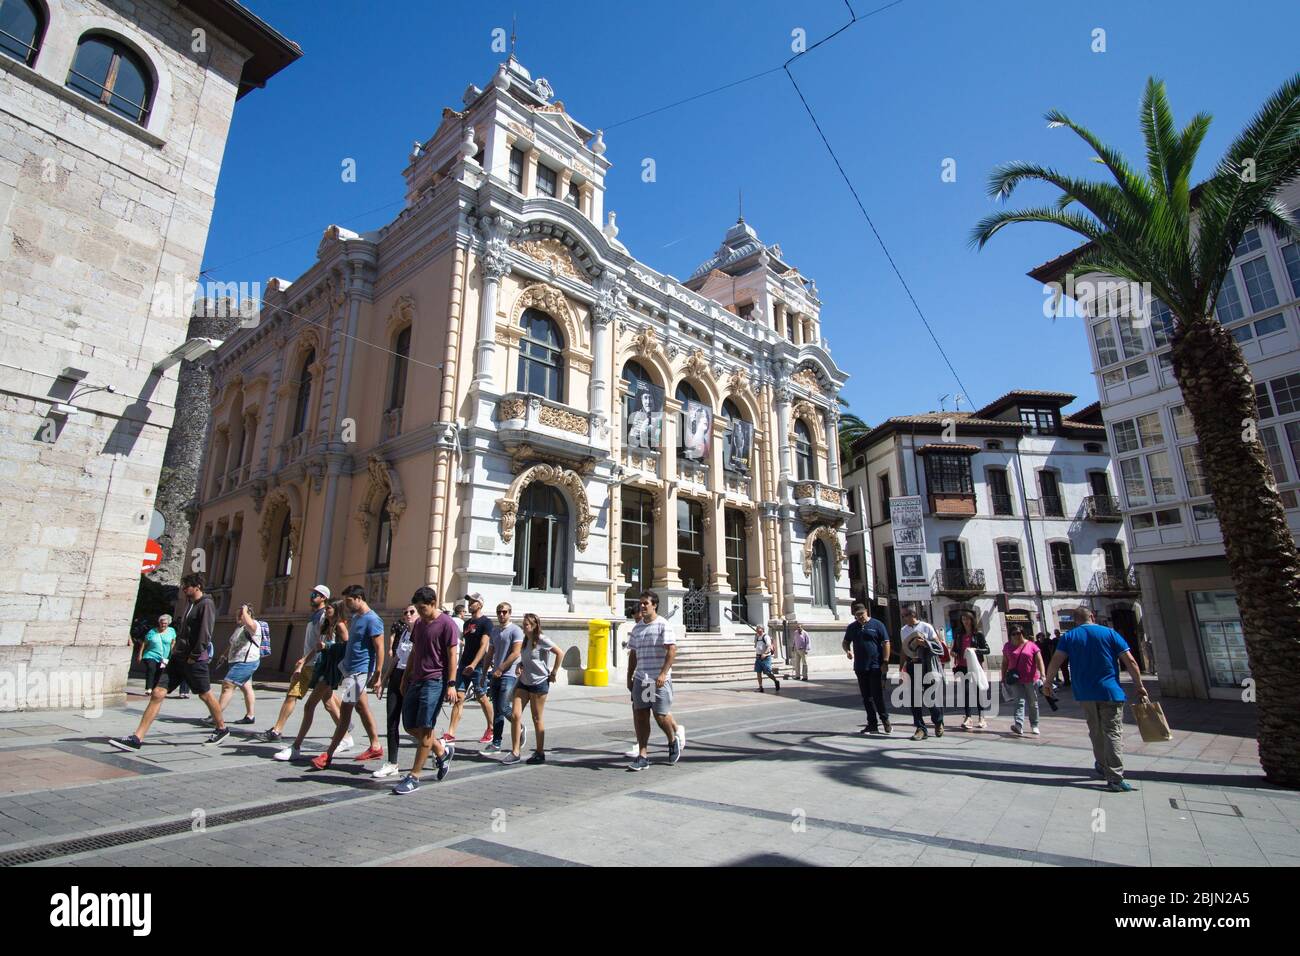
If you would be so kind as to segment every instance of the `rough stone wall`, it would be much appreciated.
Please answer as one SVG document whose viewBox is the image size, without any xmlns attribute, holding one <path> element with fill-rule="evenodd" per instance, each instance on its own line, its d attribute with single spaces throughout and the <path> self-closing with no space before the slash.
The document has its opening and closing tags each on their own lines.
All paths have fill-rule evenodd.
<svg viewBox="0 0 1300 956">
<path fill-rule="evenodd" d="M 0 709 L 93 705 L 121 698 L 130 655 L 128 632 L 150 512 L 172 418 L 177 369 L 154 375 L 152 365 L 185 340 L 192 305 L 174 292 L 197 277 L 239 76 L 246 54 L 209 29 L 205 52 L 193 53 L 188 13 L 162 0 L 48 0 L 53 15 L 33 69 L 0 56 L 0 438 L 5 450 L 0 462 Z M 146 130 L 113 116 L 63 86 L 79 36 L 88 29 L 113 31 L 145 53 L 160 80 Z M 65 422 L 48 414 L 57 400 L 78 408 Z M 56 680 L 76 694 L 47 695 Z M 76 384 L 60 376 L 66 367 L 80 370 Z"/>
<path fill-rule="evenodd" d="M 181 363 L 177 389 L 173 424 L 168 437 L 159 480 L 155 508 L 164 516 L 165 530 L 159 540 L 164 556 L 163 562 L 149 577 L 161 585 L 177 585 L 186 571 L 187 547 L 195 514 L 195 500 L 211 413 L 211 361 Z M 206 299 L 196 305 L 186 338 L 212 338 L 224 341 L 240 326 L 241 315 L 230 300 L 212 301 Z"/>
</svg>

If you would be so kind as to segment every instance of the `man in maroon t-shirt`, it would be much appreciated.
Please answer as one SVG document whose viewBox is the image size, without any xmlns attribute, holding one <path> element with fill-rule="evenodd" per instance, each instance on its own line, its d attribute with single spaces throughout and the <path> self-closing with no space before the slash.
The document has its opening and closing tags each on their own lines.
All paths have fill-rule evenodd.
<svg viewBox="0 0 1300 956">
<path fill-rule="evenodd" d="M 434 727 L 450 677 L 456 674 L 459 652 L 459 633 L 451 618 L 439 610 L 435 589 L 426 586 L 418 589 L 411 599 L 417 613 L 417 619 L 411 630 L 411 649 L 402 683 L 403 707 L 403 723 L 418 745 L 412 768 L 393 791 L 401 796 L 418 790 L 420 772 L 432 749 L 435 756 L 436 778 L 439 782 L 448 774 L 454 753 L 454 744 L 435 739 Z"/>
</svg>

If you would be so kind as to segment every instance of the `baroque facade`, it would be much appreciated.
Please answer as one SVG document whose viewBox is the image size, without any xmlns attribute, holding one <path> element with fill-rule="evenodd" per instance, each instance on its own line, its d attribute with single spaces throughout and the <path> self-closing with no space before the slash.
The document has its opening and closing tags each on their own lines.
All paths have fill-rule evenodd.
<svg viewBox="0 0 1300 956">
<path fill-rule="evenodd" d="M 197 278 L 236 99 L 260 87 L 302 51 L 232 0 L 0 0 L 0 291 L 0 639 L 0 710 L 89 705 L 122 699 L 131 652 L 128 637 L 164 452 L 176 409 L 177 372 L 165 362 L 185 342 L 192 304 L 180 294 Z M 25 692 L 57 684 L 80 693 Z"/>
<path fill-rule="evenodd" d="M 386 618 L 427 582 L 447 605 L 469 591 L 537 613 L 566 650 L 565 668 L 582 666 L 589 619 L 623 620 L 628 597 L 653 586 L 678 631 L 724 636 L 751 622 L 791 619 L 839 633 L 847 620 L 848 580 L 843 564 L 845 503 L 838 458 L 837 395 L 846 380 L 821 340 L 817 288 L 742 220 L 728 230 L 718 250 L 683 283 L 632 258 L 604 210 L 604 139 L 571 117 L 549 87 L 510 57 L 485 89 L 467 88 L 462 110 L 446 109 L 439 129 L 409 154 L 406 208 L 387 226 L 363 236 L 333 225 L 324 232 L 314 265 L 294 282 L 270 279 L 258 323 L 229 339 L 215 363 L 212 419 L 192 547 L 203 549 L 222 613 L 250 600 L 272 625 L 275 663 L 282 663 L 308 613 L 306 597 L 313 584 L 363 584 Z"/>
</svg>

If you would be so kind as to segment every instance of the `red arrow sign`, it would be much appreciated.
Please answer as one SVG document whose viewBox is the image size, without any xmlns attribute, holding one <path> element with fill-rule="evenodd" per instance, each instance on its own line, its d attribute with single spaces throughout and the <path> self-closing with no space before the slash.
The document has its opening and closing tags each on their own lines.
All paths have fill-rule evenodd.
<svg viewBox="0 0 1300 956">
<path fill-rule="evenodd" d="M 151 572 L 159 566 L 163 557 L 161 546 L 152 539 L 147 540 L 145 551 L 142 558 L 141 574 L 146 574 Z"/>
</svg>

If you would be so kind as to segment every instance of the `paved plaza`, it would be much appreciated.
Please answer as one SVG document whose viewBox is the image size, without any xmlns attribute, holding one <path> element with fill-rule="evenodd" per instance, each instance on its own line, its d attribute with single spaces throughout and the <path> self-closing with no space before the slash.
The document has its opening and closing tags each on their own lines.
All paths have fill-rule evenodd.
<svg viewBox="0 0 1300 956">
<path fill-rule="evenodd" d="M 1095 777 L 1081 710 L 1064 694 L 1059 713 L 1044 710 L 1041 737 L 1014 738 L 1005 708 L 982 733 L 959 732 L 959 710 L 944 737 L 912 743 L 910 716 L 895 712 L 892 738 L 860 736 L 863 716 L 853 676 L 845 670 L 760 695 L 751 684 L 678 685 L 674 712 L 689 734 L 680 764 L 668 766 L 662 736 L 654 731 L 649 771 L 629 774 L 623 754 L 632 742 L 630 711 L 623 688 L 556 687 L 547 710 L 548 764 L 507 766 L 478 751 L 483 716 L 470 704 L 452 771 L 441 785 L 427 772 L 419 792 L 400 798 L 366 766 L 344 756 L 325 772 L 271 760 L 278 746 L 252 741 L 250 731 L 270 726 L 284 685 L 258 685 L 258 728 L 238 727 L 223 747 L 205 747 L 200 700 L 169 700 L 139 754 L 114 752 L 105 739 L 131 732 L 145 703 L 138 679 L 125 706 L 91 717 L 68 711 L 0 715 L 0 860 L 7 865 L 142 866 L 173 865 L 686 865 L 1294 866 L 1300 864 L 1300 794 L 1269 787 L 1260 773 L 1249 704 L 1165 700 L 1174 740 L 1144 745 L 1131 722 L 1126 726 L 1127 776 L 1139 791 L 1109 794 Z M 330 721 L 320 712 L 306 752 L 322 747 Z M 229 720 L 243 716 L 238 698 L 228 707 Z"/>
</svg>

